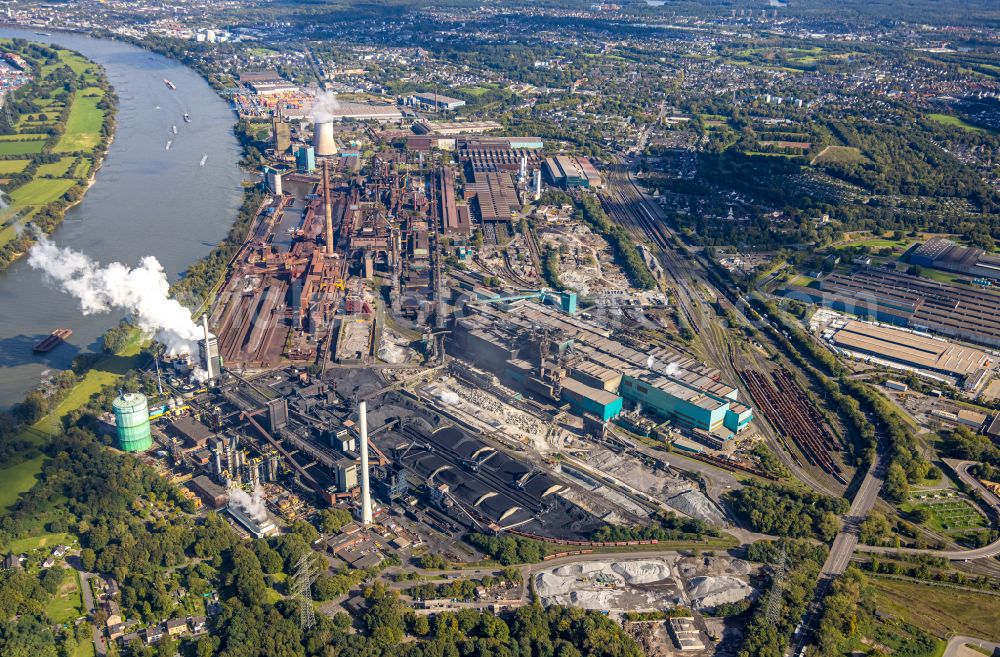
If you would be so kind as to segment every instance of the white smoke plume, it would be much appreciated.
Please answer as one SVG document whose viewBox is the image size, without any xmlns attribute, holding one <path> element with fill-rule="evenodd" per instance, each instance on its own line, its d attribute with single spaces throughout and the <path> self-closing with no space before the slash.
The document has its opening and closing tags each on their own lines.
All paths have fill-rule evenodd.
<svg viewBox="0 0 1000 657">
<path fill-rule="evenodd" d="M 42 270 L 50 281 L 79 301 L 81 310 L 85 315 L 116 311 L 123 311 L 131 314 L 137 326 L 144 332 L 153 336 L 167 347 L 169 356 L 196 353 L 198 340 L 204 339 L 204 330 L 192 320 L 190 311 L 176 300 L 169 297 L 169 284 L 163 268 L 153 255 L 141 258 L 139 266 L 131 268 L 122 263 L 114 262 L 104 266 L 78 251 L 56 245 L 48 239 L 42 236 L 29 253 L 28 262 L 31 267 Z"/>
<path fill-rule="evenodd" d="M 266 508 L 263 498 L 263 489 L 259 484 L 255 485 L 252 495 L 247 493 L 231 481 L 227 485 L 227 490 L 229 497 L 229 504 L 239 509 L 256 522 L 262 523 L 268 520 Z"/>
<path fill-rule="evenodd" d="M 648 369 L 652 370 L 654 366 L 655 362 L 655 358 L 651 355 L 647 357 L 646 365 L 647 369 Z"/>
<path fill-rule="evenodd" d="M 680 368 L 674 363 L 669 363 L 664 373 L 668 376 L 673 376 L 677 374 Z"/>
<path fill-rule="evenodd" d="M 452 391 L 441 391 L 438 395 L 439 399 L 444 403 L 450 405 L 454 405 L 459 403 L 460 399 L 459 395 Z"/>
<path fill-rule="evenodd" d="M 313 123 L 325 122 L 332 121 L 335 113 L 339 110 L 340 106 L 336 93 L 332 92 L 321 92 L 316 97 L 310 112 L 310 118 Z"/>
</svg>

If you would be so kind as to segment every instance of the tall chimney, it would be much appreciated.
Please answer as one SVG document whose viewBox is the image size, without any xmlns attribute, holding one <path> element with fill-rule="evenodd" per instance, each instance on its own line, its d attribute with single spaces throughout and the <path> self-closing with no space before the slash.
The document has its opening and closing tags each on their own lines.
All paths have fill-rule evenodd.
<svg viewBox="0 0 1000 657">
<path fill-rule="evenodd" d="M 334 256 L 334 240 L 332 220 L 332 214 L 329 173 L 329 165 L 328 160 L 323 160 L 323 186 L 325 213 L 326 254 L 330 256 Z"/>
<path fill-rule="evenodd" d="M 535 190 L 534 199 L 536 202 L 540 200 L 541 194 L 541 170 L 537 169 L 535 172 Z"/>
<path fill-rule="evenodd" d="M 359 405 L 359 409 L 361 465 L 362 511 L 362 523 L 369 526 L 372 522 L 372 514 L 369 483 L 368 433 L 367 428 L 366 402 L 362 401 Z"/>
<path fill-rule="evenodd" d="M 207 311 L 203 316 L 204 342 L 205 366 L 207 373 L 208 380 L 212 380 L 214 377 L 212 363 L 212 356 L 210 346 L 210 337 Z"/>
</svg>

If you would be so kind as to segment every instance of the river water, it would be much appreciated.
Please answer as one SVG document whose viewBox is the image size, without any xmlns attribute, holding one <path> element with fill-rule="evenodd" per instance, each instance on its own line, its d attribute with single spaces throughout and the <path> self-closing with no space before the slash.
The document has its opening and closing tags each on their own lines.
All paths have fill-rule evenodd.
<svg viewBox="0 0 1000 657">
<path fill-rule="evenodd" d="M 198 74 L 179 63 L 124 43 L 56 32 L 46 37 L 32 31 L 0 27 L 0 38 L 20 37 L 73 49 L 103 66 L 119 98 L 116 134 L 104 164 L 82 202 L 68 212 L 64 222 L 51 237 L 58 244 L 76 249 L 101 262 L 119 261 L 134 266 L 142 256 L 155 255 L 173 281 L 188 265 L 206 255 L 227 232 L 242 199 L 239 146 L 231 130 L 235 119 L 227 105 Z M 76 301 L 55 289 L 22 258 L 0 276 L 0 408 L 9 407 L 38 385 L 47 370 L 67 368 L 78 353 L 100 349 L 100 335 L 121 319 L 121 314 L 82 315 Z M 32 354 L 32 346 L 59 326 L 75 331 L 67 343 L 43 355 Z M 176 84 L 175 92 L 164 85 L 165 78 Z M 183 121 L 185 111 L 191 115 L 191 123 Z"/>
</svg>

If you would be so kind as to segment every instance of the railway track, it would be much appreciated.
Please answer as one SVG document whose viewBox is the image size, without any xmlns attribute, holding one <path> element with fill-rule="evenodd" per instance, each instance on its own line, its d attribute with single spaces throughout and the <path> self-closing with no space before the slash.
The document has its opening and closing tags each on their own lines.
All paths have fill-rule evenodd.
<svg viewBox="0 0 1000 657">
<path fill-rule="evenodd" d="M 835 439 L 825 427 L 825 423 L 819 413 L 810 403 L 787 370 L 782 369 L 772 373 L 770 378 L 755 370 L 743 370 L 738 373 L 747 384 L 752 396 L 768 418 L 782 434 L 792 437 L 810 464 L 820 468 L 843 484 L 847 484 L 841 468 L 831 457 L 831 453 L 838 449 Z"/>
</svg>

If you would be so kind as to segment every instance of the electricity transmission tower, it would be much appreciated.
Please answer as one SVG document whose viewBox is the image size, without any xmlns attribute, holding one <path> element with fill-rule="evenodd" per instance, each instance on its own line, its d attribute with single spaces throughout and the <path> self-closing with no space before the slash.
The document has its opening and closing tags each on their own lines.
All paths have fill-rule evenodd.
<svg viewBox="0 0 1000 657">
<path fill-rule="evenodd" d="M 787 561 L 787 557 L 784 544 L 782 544 L 782 548 L 777 561 L 772 579 L 772 586 L 768 592 L 764 607 L 766 620 L 769 627 L 775 627 L 780 619 L 781 608 L 783 601 L 783 593 L 786 586 L 786 581 L 788 568 Z"/>
<path fill-rule="evenodd" d="M 292 583 L 292 591 L 295 598 L 300 602 L 300 627 L 302 631 L 310 630 L 315 624 L 315 614 L 311 590 L 311 586 L 316 576 L 313 570 L 312 555 L 311 551 L 307 551 L 297 561 Z"/>
</svg>

